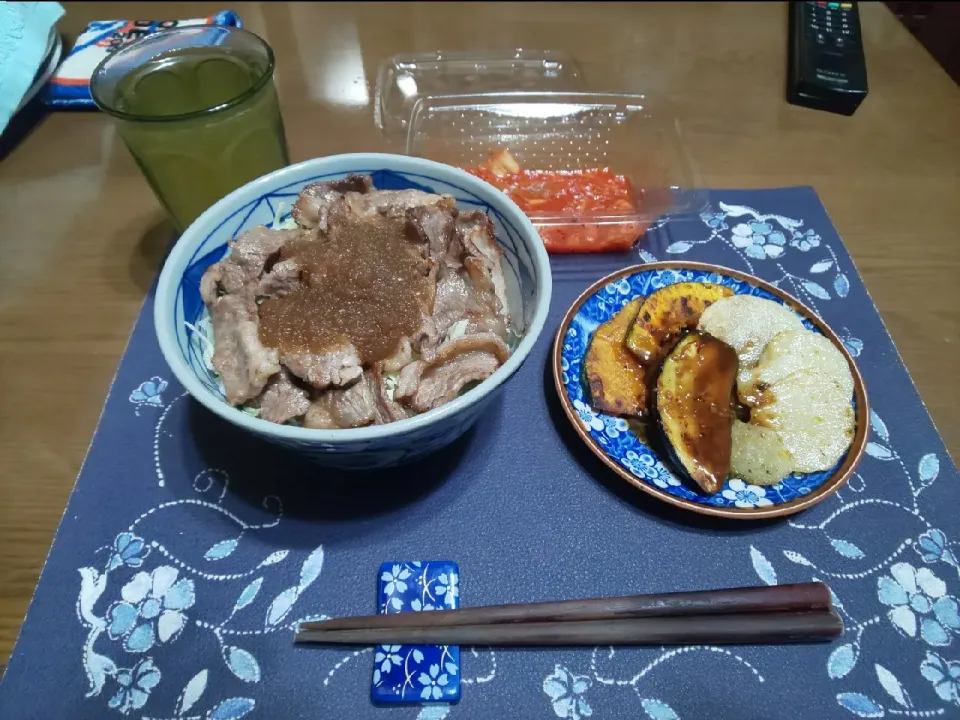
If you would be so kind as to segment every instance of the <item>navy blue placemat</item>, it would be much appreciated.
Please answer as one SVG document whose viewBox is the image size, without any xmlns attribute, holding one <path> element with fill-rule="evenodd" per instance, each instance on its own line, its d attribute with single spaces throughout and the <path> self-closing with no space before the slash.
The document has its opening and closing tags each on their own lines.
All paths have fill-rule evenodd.
<svg viewBox="0 0 960 720">
<path fill-rule="evenodd" d="M 713 520 L 672 509 L 632 488 L 602 466 L 578 440 L 559 407 L 547 358 L 553 335 L 566 308 L 590 282 L 625 263 L 623 256 L 554 258 L 554 299 L 544 337 L 488 415 L 461 442 L 424 463 L 375 475 L 346 475 L 318 468 L 238 432 L 191 400 L 171 378 L 155 341 L 149 297 L 120 368 L 0 689 L 0 718 L 146 718 L 444 718 L 711 718 L 956 717 L 960 712 L 960 564 L 958 558 L 957 474 L 824 208 L 811 188 L 777 190 L 712 192 L 710 213 L 650 231 L 642 253 L 645 258 L 702 260 L 756 273 L 816 308 L 857 357 L 874 408 L 868 453 L 849 485 L 820 505 L 789 520 L 750 524 Z M 460 593 L 464 606 L 823 579 L 831 584 L 848 630 L 835 645 L 682 649 L 462 650 L 462 700 L 455 706 L 376 708 L 370 702 L 372 652 L 293 646 L 292 627 L 302 618 L 374 612 L 381 561 L 447 557 L 460 563 Z"/>
</svg>

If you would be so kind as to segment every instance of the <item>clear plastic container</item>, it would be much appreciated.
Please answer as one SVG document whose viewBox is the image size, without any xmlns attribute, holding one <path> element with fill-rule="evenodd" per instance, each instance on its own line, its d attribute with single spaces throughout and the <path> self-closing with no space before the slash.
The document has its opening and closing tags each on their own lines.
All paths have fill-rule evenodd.
<svg viewBox="0 0 960 720">
<path fill-rule="evenodd" d="M 640 94 L 567 92 L 509 92 L 421 97 L 413 106 L 405 152 L 467 169 L 477 168 L 506 148 L 524 171 L 559 171 L 572 177 L 602 167 L 628 179 L 633 206 L 625 210 L 588 210 L 538 211 L 524 207 L 551 252 L 584 252 L 626 249 L 658 219 L 700 213 L 708 203 L 695 165 L 683 146 L 679 124 L 664 104 Z"/>
<path fill-rule="evenodd" d="M 386 135 L 406 131 L 412 108 L 418 99 L 425 96 L 513 91 L 576 91 L 582 89 L 582 76 L 575 60 L 566 52 L 551 50 L 518 50 L 500 51 L 438 51 L 395 55 L 383 63 L 378 70 L 375 91 L 375 123 Z"/>
</svg>

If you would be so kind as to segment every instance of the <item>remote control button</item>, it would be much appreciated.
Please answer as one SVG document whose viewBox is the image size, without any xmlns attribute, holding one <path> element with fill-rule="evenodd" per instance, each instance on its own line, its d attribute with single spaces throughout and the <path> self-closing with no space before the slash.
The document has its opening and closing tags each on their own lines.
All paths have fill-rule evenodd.
<svg viewBox="0 0 960 720">
<path fill-rule="evenodd" d="M 825 36 L 821 33 L 817 33 L 816 38 L 817 43 L 821 45 L 825 44 Z"/>
</svg>

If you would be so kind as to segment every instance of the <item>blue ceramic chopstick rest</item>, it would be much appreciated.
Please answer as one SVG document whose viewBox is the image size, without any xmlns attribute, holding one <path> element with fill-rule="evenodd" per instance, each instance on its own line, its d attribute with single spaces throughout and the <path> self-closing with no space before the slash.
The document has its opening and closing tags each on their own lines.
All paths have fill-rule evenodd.
<svg viewBox="0 0 960 720">
<path fill-rule="evenodd" d="M 375 651 L 372 690 L 372 701 L 379 703 L 391 703 L 457 702 L 460 698 L 460 655 L 458 646 L 415 645 L 377 646 Z M 382 563 L 378 576 L 378 611 L 382 614 L 459 608 L 459 573 L 457 563 L 450 561 L 402 561 Z"/>
</svg>

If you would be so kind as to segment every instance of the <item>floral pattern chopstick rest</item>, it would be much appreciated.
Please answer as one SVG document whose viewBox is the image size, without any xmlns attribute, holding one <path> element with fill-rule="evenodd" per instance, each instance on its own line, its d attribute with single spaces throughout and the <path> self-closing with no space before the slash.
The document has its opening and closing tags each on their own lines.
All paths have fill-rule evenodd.
<svg viewBox="0 0 960 720">
<path fill-rule="evenodd" d="M 373 701 L 379 703 L 457 702 L 460 698 L 460 655 L 458 646 L 414 645 L 377 646 L 375 653 L 372 692 Z M 382 614 L 459 608 L 458 565 L 451 561 L 383 562 L 378 575 L 378 611 Z"/>
</svg>

